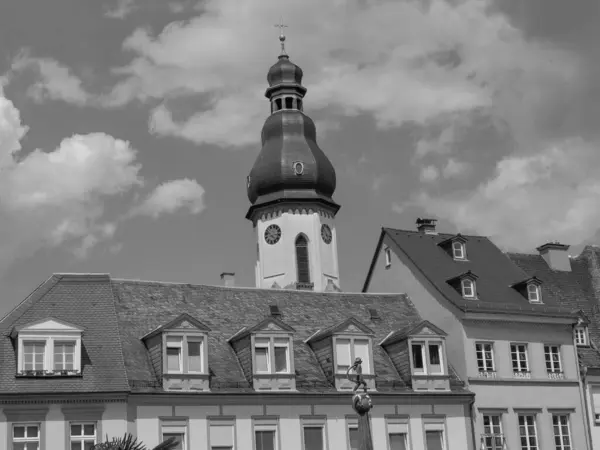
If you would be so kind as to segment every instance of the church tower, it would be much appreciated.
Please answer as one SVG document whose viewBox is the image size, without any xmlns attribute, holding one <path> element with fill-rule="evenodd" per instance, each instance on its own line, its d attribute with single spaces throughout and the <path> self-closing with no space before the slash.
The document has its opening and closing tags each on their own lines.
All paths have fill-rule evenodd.
<svg viewBox="0 0 600 450">
<path fill-rule="evenodd" d="M 303 99 L 307 90 L 302 85 L 302 69 L 290 61 L 284 46 L 285 37 L 281 34 L 281 53 L 277 62 L 270 68 L 267 77 L 269 86 L 264 94 L 270 101 L 271 114 L 266 120 L 262 130 L 262 148 L 247 179 L 247 192 L 251 205 L 246 216 L 253 224 L 257 238 L 256 286 L 262 288 L 279 288 L 324 291 L 339 290 L 339 273 L 335 216 L 340 207 L 332 198 L 336 185 L 336 175 L 333 165 L 317 144 L 315 124 L 303 111 Z"/>
</svg>

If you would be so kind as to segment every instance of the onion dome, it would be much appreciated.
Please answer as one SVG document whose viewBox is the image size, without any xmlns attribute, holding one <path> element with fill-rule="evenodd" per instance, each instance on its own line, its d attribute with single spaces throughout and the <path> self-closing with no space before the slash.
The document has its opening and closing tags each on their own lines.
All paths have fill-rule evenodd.
<svg viewBox="0 0 600 450">
<path fill-rule="evenodd" d="M 288 201 L 295 203 L 302 202 L 318 202 L 331 208 L 335 213 L 340 207 L 331 199 L 336 187 L 336 175 L 332 163 L 317 144 L 315 124 L 311 118 L 304 114 L 302 102 L 306 89 L 301 84 L 303 74 L 301 69 L 290 61 L 282 46 L 282 52 L 277 63 L 270 68 L 267 78 L 269 83 L 265 95 L 271 102 L 271 114 L 266 120 L 262 129 L 262 148 L 247 179 L 247 194 L 252 205 L 246 218 L 250 218 L 256 208 L 277 202 Z"/>
</svg>

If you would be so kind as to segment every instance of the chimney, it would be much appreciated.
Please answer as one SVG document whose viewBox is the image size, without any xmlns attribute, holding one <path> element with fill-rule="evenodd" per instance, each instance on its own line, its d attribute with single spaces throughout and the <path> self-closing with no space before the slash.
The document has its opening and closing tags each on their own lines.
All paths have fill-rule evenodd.
<svg viewBox="0 0 600 450">
<path fill-rule="evenodd" d="M 436 225 L 437 219 L 419 218 L 416 220 L 417 229 L 420 233 L 427 234 L 437 234 L 436 231 Z"/>
<path fill-rule="evenodd" d="M 231 272 L 225 272 L 221 273 L 220 277 L 223 283 L 223 286 L 228 287 L 234 287 L 235 285 L 235 273 Z"/>
<path fill-rule="evenodd" d="M 569 256 L 567 252 L 570 246 L 568 245 L 561 244 L 555 241 L 544 244 L 536 249 L 552 270 L 571 272 L 571 266 Z"/>
</svg>

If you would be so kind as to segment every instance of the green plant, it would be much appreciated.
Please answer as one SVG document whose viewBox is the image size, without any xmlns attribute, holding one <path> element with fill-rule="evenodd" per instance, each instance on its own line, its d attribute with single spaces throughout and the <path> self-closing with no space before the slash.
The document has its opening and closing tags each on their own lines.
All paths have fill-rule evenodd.
<svg viewBox="0 0 600 450">
<path fill-rule="evenodd" d="M 138 441 L 137 438 L 127 432 L 123 437 L 118 438 L 114 438 L 110 441 L 107 435 L 105 442 L 95 445 L 92 450 L 149 450 L 143 443 Z M 175 450 L 179 444 L 175 437 L 171 437 L 152 449 L 150 450 Z"/>
</svg>

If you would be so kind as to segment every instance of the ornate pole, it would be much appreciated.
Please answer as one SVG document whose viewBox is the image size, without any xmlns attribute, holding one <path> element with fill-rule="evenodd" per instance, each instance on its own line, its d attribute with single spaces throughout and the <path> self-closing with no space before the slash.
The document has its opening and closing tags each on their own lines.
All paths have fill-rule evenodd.
<svg viewBox="0 0 600 450">
<path fill-rule="evenodd" d="M 372 401 L 367 392 L 367 385 L 362 376 L 362 360 L 357 357 L 353 365 L 348 369 L 347 374 L 348 379 L 356 384 L 353 390 L 352 406 L 359 416 L 358 423 L 358 431 L 359 439 L 358 450 L 373 450 L 372 435 L 370 423 L 369 411 L 373 408 Z M 355 379 L 351 379 L 350 370 L 356 374 Z M 363 389 L 362 394 L 356 391 L 362 385 Z"/>
</svg>

